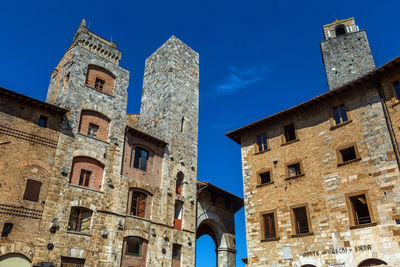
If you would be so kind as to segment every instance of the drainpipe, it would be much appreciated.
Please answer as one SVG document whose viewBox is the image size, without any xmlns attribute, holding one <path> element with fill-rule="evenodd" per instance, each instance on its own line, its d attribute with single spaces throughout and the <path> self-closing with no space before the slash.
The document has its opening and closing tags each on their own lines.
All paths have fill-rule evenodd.
<svg viewBox="0 0 400 267">
<path fill-rule="evenodd" d="M 399 147 L 394 131 L 392 123 L 385 100 L 384 92 L 383 92 L 381 84 L 381 78 L 376 75 L 374 75 L 374 77 L 373 81 L 375 85 L 377 88 L 379 94 L 380 100 L 384 113 L 386 124 L 388 129 L 394 152 L 398 166 L 398 167 L 400 171 Z"/>
</svg>

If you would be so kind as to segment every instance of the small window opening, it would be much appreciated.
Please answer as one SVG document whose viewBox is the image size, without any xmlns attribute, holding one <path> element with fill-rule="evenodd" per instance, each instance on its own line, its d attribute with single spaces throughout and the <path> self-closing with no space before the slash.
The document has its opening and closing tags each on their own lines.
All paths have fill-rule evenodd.
<svg viewBox="0 0 400 267">
<path fill-rule="evenodd" d="M 182 230 L 182 218 L 183 202 L 180 201 L 176 201 L 175 204 L 174 222 L 174 228 L 178 230 Z"/>
<path fill-rule="evenodd" d="M 104 80 L 97 78 L 96 77 L 95 84 L 95 88 L 100 91 L 103 91 L 105 82 Z"/>
<path fill-rule="evenodd" d="M 271 214 L 267 214 L 263 215 L 264 222 L 265 236 L 266 239 L 276 237 L 275 221 L 274 214 L 275 213 L 269 213 Z"/>
<path fill-rule="evenodd" d="M 98 133 L 99 126 L 91 123 L 89 123 L 88 132 L 88 136 L 90 136 L 96 138 L 97 136 L 97 131 Z"/>
<path fill-rule="evenodd" d="M 184 125 L 185 119 L 186 118 L 182 117 L 181 122 L 181 127 L 180 131 L 183 132 L 184 130 Z"/>
<path fill-rule="evenodd" d="M 146 203 L 146 198 L 147 196 L 143 193 L 137 192 L 133 192 L 132 195 L 132 200 L 131 204 L 130 215 L 132 215 L 144 218 L 145 217 Z"/>
<path fill-rule="evenodd" d="M 288 173 L 289 177 L 294 177 L 299 175 L 302 174 L 301 171 L 300 163 L 294 163 L 296 164 L 292 164 L 287 166 L 288 170 Z"/>
<path fill-rule="evenodd" d="M 146 171 L 147 166 L 148 154 L 149 154 L 148 151 L 145 150 L 139 147 L 135 147 L 134 166 L 134 168 L 140 169 L 141 170 Z"/>
<path fill-rule="evenodd" d="M 26 183 L 26 186 L 25 191 L 23 197 L 24 200 L 28 200 L 37 202 L 39 199 L 42 182 L 34 180 L 28 179 Z"/>
<path fill-rule="evenodd" d="M 181 245 L 177 244 L 173 244 L 172 258 L 175 260 L 180 260 L 181 256 Z"/>
<path fill-rule="evenodd" d="M 396 93 L 397 99 L 400 100 L 400 81 L 396 81 L 393 85 L 395 89 Z"/>
<path fill-rule="evenodd" d="M 181 172 L 180 171 L 177 175 L 176 186 L 176 194 L 177 194 L 181 195 L 182 193 L 182 188 L 184 176 L 185 175 Z"/>
<path fill-rule="evenodd" d="M 83 170 L 82 168 L 79 181 L 79 185 L 88 187 L 90 182 L 90 180 L 92 173 L 91 171 Z"/>
<path fill-rule="evenodd" d="M 352 208 L 354 220 L 354 224 L 357 225 L 371 223 L 371 219 L 365 194 L 361 194 L 363 195 L 359 195 L 351 197 L 350 196 L 350 200 Z"/>
<path fill-rule="evenodd" d="M 45 128 L 47 125 L 47 117 L 45 116 L 40 116 L 38 123 L 38 126 Z"/>
<path fill-rule="evenodd" d="M 353 146 L 340 150 L 341 158 L 342 158 L 342 162 L 345 162 L 356 159 L 357 157 L 354 146 Z"/>
<path fill-rule="evenodd" d="M 395 222 L 397 225 L 400 225 L 400 219 L 396 219 Z"/>
<path fill-rule="evenodd" d="M 142 243 L 142 239 L 138 237 L 128 237 L 126 243 L 126 254 L 133 256 L 141 256 Z"/>
<path fill-rule="evenodd" d="M 339 25 L 335 27 L 336 36 L 338 36 L 345 35 L 346 33 L 346 29 L 344 25 Z"/>
<path fill-rule="evenodd" d="M 8 237 L 12 230 L 13 226 L 13 224 L 11 223 L 5 223 L 3 227 L 1 237 Z"/>
<path fill-rule="evenodd" d="M 271 175 L 270 171 L 266 171 L 268 172 L 264 172 L 259 174 L 261 181 L 260 180 L 261 184 L 263 184 L 270 183 L 271 181 Z"/>
<path fill-rule="evenodd" d="M 68 86 L 70 75 L 70 73 L 69 73 L 65 76 L 64 85 L 63 87 L 65 88 L 69 87 Z"/>
<path fill-rule="evenodd" d="M 89 233 L 92 214 L 92 211 L 88 209 L 79 207 L 73 207 L 71 210 L 68 226 L 68 230 L 71 231 L 86 233 Z"/>
<path fill-rule="evenodd" d="M 296 139 L 296 136 L 294 124 L 292 124 L 284 126 L 285 142 L 287 142 L 292 141 Z"/>
<path fill-rule="evenodd" d="M 267 138 L 266 134 L 258 136 L 257 135 L 258 151 L 263 151 L 268 149 L 267 142 Z"/>
<path fill-rule="evenodd" d="M 307 214 L 306 207 L 301 207 L 297 208 L 294 208 L 293 211 L 295 222 L 295 226 L 296 234 L 309 233 L 309 228 Z"/>
<path fill-rule="evenodd" d="M 333 108 L 333 113 L 336 126 L 337 125 L 342 123 L 348 121 L 348 119 L 345 107 L 344 105 L 340 105 L 340 106 Z"/>
</svg>

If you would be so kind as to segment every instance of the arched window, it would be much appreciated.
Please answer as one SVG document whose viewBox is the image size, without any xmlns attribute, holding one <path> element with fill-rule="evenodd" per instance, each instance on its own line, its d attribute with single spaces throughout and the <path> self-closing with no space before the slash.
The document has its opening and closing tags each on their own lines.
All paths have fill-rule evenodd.
<svg viewBox="0 0 400 267">
<path fill-rule="evenodd" d="M 71 184 L 80 185 L 80 186 L 92 188 L 96 190 L 101 190 L 104 169 L 104 165 L 96 160 L 88 157 L 79 156 L 81 157 L 75 157 L 73 160 L 71 175 L 70 182 Z"/>
<path fill-rule="evenodd" d="M 92 215 L 92 211 L 89 209 L 82 207 L 72 207 L 71 210 L 68 226 L 67 230 L 72 232 L 89 233 Z"/>
<path fill-rule="evenodd" d="M 145 171 L 147 170 L 148 161 L 149 157 L 149 151 L 139 146 L 135 146 L 132 148 L 131 155 L 131 166 L 132 166 L 137 169 L 139 169 Z"/>
<path fill-rule="evenodd" d="M 337 26 L 336 26 L 335 30 L 336 36 L 338 36 L 345 35 L 346 33 L 346 29 L 344 25 L 342 24 Z"/>
<path fill-rule="evenodd" d="M 146 191 L 139 189 L 135 188 L 131 188 L 129 192 L 128 199 L 128 208 L 127 210 L 128 214 L 144 218 L 149 218 L 150 210 L 151 199 L 151 195 Z"/>
<path fill-rule="evenodd" d="M 182 188 L 184 176 L 184 175 L 181 171 L 179 172 L 178 172 L 176 180 L 176 194 L 177 194 L 181 195 L 182 193 Z"/>
<path fill-rule="evenodd" d="M 96 89 L 97 90 L 108 94 L 113 95 L 113 92 L 115 80 L 115 75 L 114 75 L 109 71 L 99 66 L 93 65 L 89 65 L 88 67 L 88 71 L 86 84 L 91 87 Z"/>
<path fill-rule="evenodd" d="M 363 261 L 357 266 L 360 267 L 365 267 L 383 265 L 387 265 L 387 263 L 379 259 L 368 259 Z"/>
<path fill-rule="evenodd" d="M 110 119 L 107 118 L 107 117 L 100 113 L 94 111 L 88 110 L 82 110 L 80 123 L 79 130 L 80 133 L 103 141 L 108 141 Z"/>
<path fill-rule="evenodd" d="M 129 236 L 124 238 L 123 248 L 122 255 L 122 259 L 121 266 L 125 267 L 126 266 L 145 266 L 147 254 L 147 247 L 148 241 L 140 237 L 134 236 Z"/>
</svg>

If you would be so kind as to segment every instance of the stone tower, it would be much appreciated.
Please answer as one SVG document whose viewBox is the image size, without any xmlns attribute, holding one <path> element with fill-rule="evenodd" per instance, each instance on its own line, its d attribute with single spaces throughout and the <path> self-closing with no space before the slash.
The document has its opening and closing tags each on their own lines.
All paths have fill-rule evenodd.
<svg viewBox="0 0 400 267">
<path fill-rule="evenodd" d="M 348 18 L 350 19 L 339 20 L 323 26 L 324 36 L 325 40 L 320 43 L 321 47 L 321 51 L 325 68 L 329 89 L 332 90 L 341 86 L 370 72 L 375 69 L 375 63 L 370 48 L 365 30 L 359 30 L 358 26 L 356 26 L 354 18 Z"/>
<path fill-rule="evenodd" d="M 174 211 L 174 202 L 179 201 L 183 202 L 183 213 L 182 226 L 183 232 L 177 231 L 173 234 L 184 234 L 188 244 L 194 244 L 183 247 L 183 257 L 188 262 L 183 262 L 183 266 L 194 266 L 195 251 L 194 247 L 196 227 L 195 223 L 196 213 L 195 201 L 196 196 L 198 128 L 199 104 L 199 54 L 174 36 L 173 36 L 147 59 L 145 67 L 139 124 L 139 128 L 149 134 L 161 139 L 168 143 L 163 160 L 163 175 L 160 189 L 165 193 L 162 202 L 168 204 L 165 208 L 166 221 L 170 221 Z M 177 176 L 179 172 L 183 173 L 183 199 L 178 196 L 170 197 L 166 192 L 174 192 Z"/>
</svg>

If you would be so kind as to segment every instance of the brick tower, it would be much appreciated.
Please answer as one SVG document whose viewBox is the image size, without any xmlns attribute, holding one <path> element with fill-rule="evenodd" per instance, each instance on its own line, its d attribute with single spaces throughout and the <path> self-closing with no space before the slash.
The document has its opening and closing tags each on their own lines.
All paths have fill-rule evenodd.
<svg viewBox="0 0 400 267">
<path fill-rule="evenodd" d="M 162 202 L 169 204 L 165 206 L 164 215 L 165 223 L 170 224 L 178 205 L 182 205 L 182 231 L 174 230 L 173 235 L 183 240 L 182 247 L 182 266 L 194 266 L 195 251 L 194 246 L 196 238 L 195 214 L 197 159 L 199 100 L 199 55 L 185 44 L 174 36 L 173 36 L 146 60 L 141 106 L 141 113 L 139 121 L 139 128 L 147 133 L 163 140 L 168 143 L 163 160 L 163 175 L 160 189 L 164 192 Z M 174 192 L 179 172 L 183 178 L 183 184 L 182 195 L 175 194 L 168 196 L 167 192 Z"/>
<path fill-rule="evenodd" d="M 375 63 L 370 48 L 365 30 L 359 30 L 358 26 L 356 26 L 354 18 L 348 18 L 350 19 L 339 20 L 323 26 L 325 40 L 320 43 L 321 47 L 321 51 L 325 68 L 329 89 L 332 90 L 345 84 L 370 72 L 375 69 Z"/>
</svg>

